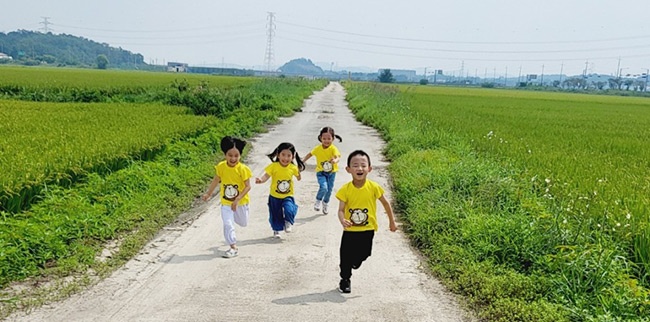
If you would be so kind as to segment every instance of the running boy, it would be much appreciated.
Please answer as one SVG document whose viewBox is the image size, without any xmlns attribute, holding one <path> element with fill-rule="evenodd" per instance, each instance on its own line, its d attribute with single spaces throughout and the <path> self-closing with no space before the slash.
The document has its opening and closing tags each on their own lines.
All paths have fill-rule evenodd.
<svg viewBox="0 0 650 322">
<path fill-rule="evenodd" d="M 314 155 L 316 158 L 316 175 L 319 185 L 319 189 L 316 195 L 316 200 L 314 206 L 314 211 L 321 211 L 321 205 L 323 214 L 328 214 L 328 206 L 334 187 L 334 183 L 338 169 L 338 165 L 341 155 L 338 149 L 333 143 L 335 137 L 342 143 L 342 138 L 334 133 L 334 129 L 330 127 L 323 127 L 320 131 L 318 139 L 321 143 L 312 149 L 312 151 L 305 156 L 302 161 L 304 163 Z"/>
<path fill-rule="evenodd" d="M 378 229 L 376 213 L 377 199 L 381 202 L 388 217 L 390 231 L 395 232 L 397 228 L 392 209 L 390 204 L 384 195 L 384 189 L 375 182 L 367 179 L 367 175 L 372 169 L 369 155 L 361 150 L 357 150 L 348 155 L 346 171 L 352 175 L 352 181 L 345 184 L 337 191 L 336 198 L 340 200 L 338 211 L 338 218 L 344 229 L 340 247 L 340 276 L 339 291 L 343 293 L 351 293 L 351 287 L 350 278 L 352 274 L 352 269 L 358 269 L 365 260 L 371 255 L 374 233 Z"/>
<path fill-rule="evenodd" d="M 242 227 L 247 226 L 249 218 L 249 192 L 251 188 L 250 181 L 252 173 L 249 167 L 240 162 L 241 155 L 246 144 L 246 141 L 228 136 L 222 138 L 220 145 L 221 149 L 225 156 L 225 160 L 218 163 L 215 167 L 216 173 L 207 191 L 201 198 L 205 201 L 209 200 L 215 188 L 220 184 L 221 200 L 221 214 L 223 222 L 223 232 L 225 240 L 231 246 L 222 257 L 231 258 L 238 255 L 238 248 L 236 244 L 235 223 Z"/>
</svg>

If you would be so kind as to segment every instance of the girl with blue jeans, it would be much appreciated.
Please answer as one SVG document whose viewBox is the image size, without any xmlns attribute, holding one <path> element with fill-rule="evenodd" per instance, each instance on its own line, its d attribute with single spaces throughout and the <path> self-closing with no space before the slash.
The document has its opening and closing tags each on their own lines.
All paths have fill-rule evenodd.
<svg viewBox="0 0 650 322">
<path fill-rule="evenodd" d="M 293 176 L 299 181 L 302 179 L 300 173 L 305 167 L 296 150 L 293 144 L 286 142 L 280 144 L 272 153 L 267 155 L 273 162 L 265 168 L 265 174 L 260 178 L 255 179 L 256 184 L 262 184 L 271 178 L 270 192 L 268 205 L 269 209 L 269 222 L 272 228 L 274 237 L 281 238 L 280 233 L 283 229 L 286 233 L 291 232 L 298 209 L 294 199 L 294 191 Z M 295 159 L 298 165 L 294 164 Z"/>
<path fill-rule="evenodd" d="M 322 210 L 324 214 L 328 214 L 328 206 L 334 187 L 334 183 L 338 169 L 338 165 L 341 155 L 338 149 L 333 143 L 335 137 L 342 143 L 342 138 L 334 133 L 334 129 L 330 127 L 325 127 L 320 130 L 318 139 L 321 143 L 312 149 L 312 151 L 305 156 L 302 161 L 304 163 L 314 155 L 316 158 L 316 174 L 319 185 L 319 189 L 316 196 L 316 200 L 314 206 L 314 210 L 318 211 Z"/>
</svg>

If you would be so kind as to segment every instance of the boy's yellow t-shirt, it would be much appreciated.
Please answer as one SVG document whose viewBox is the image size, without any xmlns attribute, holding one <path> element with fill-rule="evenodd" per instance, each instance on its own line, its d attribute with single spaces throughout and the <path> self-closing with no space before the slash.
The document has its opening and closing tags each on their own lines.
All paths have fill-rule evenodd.
<svg viewBox="0 0 650 322">
<path fill-rule="evenodd" d="M 330 164 L 329 160 L 335 157 L 340 157 L 340 153 L 337 147 L 332 144 L 326 148 L 323 148 L 322 143 L 312 149 L 311 154 L 316 157 L 317 164 L 315 171 L 318 172 L 322 171 L 331 172 L 338 172 L 338 163 Z M 331 165 L 331 170 L 327 171 L 329 170 L 328 163 L 330 167 Z M 324 162 L 327 162 L 324 167 Z"/>
<path fill-rule="evenodd" d="M 249 167 L 239 162 L 233 167 L 228 166 L 227 161 L 222 161 L 215 166 L 216 173 L 220 180 L 221 188 L 220 186 L 221 200 L 221 205 L 231 205 L 234 199 L 244 190 L 245 186 L 244 182 L 252 177 L 252 172 Z M 245 205 L 249 203 L 249 194 L 246 194 L 239 202 L 240 205 Z"/>
<path fill-rule="evenodd" d="M 265 168 L 265 172 L 270 176 L 271 180 L 270 191 L 270 195 L 279 199 L 283 199 L 294 195 L 293 182 L 293 177 L 299 175 L 299 169 L 295 164 L 291 163 L 285 167 L 278 162 L 273 162 Z"/>
<path fill-rule="evenodd" d="M 376 212 L 377 210 L 377 200 L 384 194 L 384 190 L 379 184 L 367 179 L 365 183 L 361 188 L 356 188 L 352 182 L 348 182 L 341 187 L 336 194 L 336 198 L 345 203 L 345 218 L 353 222 L 353 226 L 345 228 L 346 231 L 365 231 L 378 229 Z"/>
</svg>

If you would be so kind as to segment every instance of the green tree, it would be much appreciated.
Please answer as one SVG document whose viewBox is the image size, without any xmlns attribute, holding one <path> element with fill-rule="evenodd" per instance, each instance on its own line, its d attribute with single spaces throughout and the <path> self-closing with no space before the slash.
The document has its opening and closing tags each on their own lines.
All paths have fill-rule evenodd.
<svg viewBox="0 0 650 322">
<path fill-rule="evenodd" d="M 379 82 L 386 83 L 393 83 L 395 80 L 390 70 L 391 69 L 383 69 L 378 77 Z"/>
<path fill-rule="evenodd" d="M 105 54 L 101 54 L 99 55 L 98 55 L 96 60 L 98 69 L 106 69 L 109 63 L 109 61 Z"/>
</svg>

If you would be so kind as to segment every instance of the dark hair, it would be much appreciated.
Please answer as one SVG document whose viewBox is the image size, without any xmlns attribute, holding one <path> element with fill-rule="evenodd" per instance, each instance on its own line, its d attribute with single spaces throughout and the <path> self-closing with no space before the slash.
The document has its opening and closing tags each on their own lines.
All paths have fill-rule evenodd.
<svg viewBox="0 0 650 322">
<path fill-rule="evenodd" d="M 294 160 L 297 161 L 297 165 L 300 172 L 301 171 L 305 170 L 305 165 L 302 161 L 293 144 L 286 142 L 282 142 L 284 143 L 279 144 L 272 153 L 266 155 L 274 162 L 278 162 L 278 156 L 282 150 L 289 150 L 293 155 L 294 156 Z"/>
<path fill-rule="evenodd" d="M 347 165 L 349 168 L 351 160 L 354 156 L 364 156 L 367 158 L 369 167 L 371 164 L 370 158 L 369 156 L 365 151 L 361 150 L 355 150 L 349 154 L 347 161 Z"/>
<path fill-rule="evenodd" d="M 342 138 L 338 135 L 336 135 L 333 128 L 326 126 L 321 129 L 318 137 L 318 141 L 321 142 L 321 138 L 322 134 L 327 133 L 331 134 L 333 138 L 336 138 L 340 141 L 338 142 L 342 142 Z"/>
<path fill-rule="evenodd" d="M 229 136 L 226 136 L 222 138 L 220 145 L 221 149 L 224 154 L 228 151 L 233 148 L 235 148 L 241 153 L 239 154 L 243 153 L 244 147 L 246 146 L 247 142 L 243 140 Z"/>
</svg>

